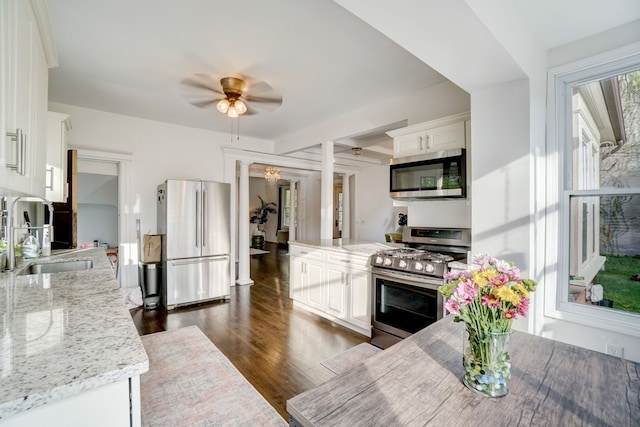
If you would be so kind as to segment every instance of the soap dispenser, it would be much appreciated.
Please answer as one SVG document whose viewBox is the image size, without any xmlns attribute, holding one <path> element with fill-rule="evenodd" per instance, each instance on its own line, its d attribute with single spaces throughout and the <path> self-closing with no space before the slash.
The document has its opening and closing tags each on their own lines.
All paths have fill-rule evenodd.
<svg viewBox="0 0 640 427">
<path fill-rule="evenodd" d="M 50 228 L 46 226 L 43 229 L 42 245 L 41 254 L 44 258 L 51 255 L 51 247 Z"/>
</svg>

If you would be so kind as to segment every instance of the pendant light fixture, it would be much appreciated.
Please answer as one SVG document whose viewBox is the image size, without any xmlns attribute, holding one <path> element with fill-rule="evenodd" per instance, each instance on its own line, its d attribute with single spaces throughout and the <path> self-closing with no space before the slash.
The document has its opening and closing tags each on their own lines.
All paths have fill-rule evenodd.
<svg viewBox="0 0 640 427">
<path fill-rule="evenodd" d="M 272 184 L 276 183 L 280 178 L 280 169 L 276 167 L 266 167 L 265 172 L 265 177 L 266 181 Z"/>
</svg>

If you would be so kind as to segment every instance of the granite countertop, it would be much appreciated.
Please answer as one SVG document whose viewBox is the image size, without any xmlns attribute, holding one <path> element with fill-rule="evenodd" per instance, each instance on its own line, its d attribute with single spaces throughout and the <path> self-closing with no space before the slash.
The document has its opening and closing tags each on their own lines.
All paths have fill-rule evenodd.
<svg viewBox="0 0 640 427">
<path fill-rule="evenodd" d="M 400 247 L 405 247 L 405 245 L 396 243 L 386 242 L 379 242 L 355 239 L 346 239 L 322 239 L 295 241 L 289 242 L 289 244 L 299 245 L 335 251 L 344 251 L 355 254 L 369 256 L 382 250 Z"/>
<path fill-rule="evenodd" d="M 299 426 L 407 426 L 482 425 L 501 426 L 524 425 L 610 425 L 623 426 L 640 425 L 640 364 L 556 341 L 514 330 L 509 347 L 512 362 L 508 394 L 501 398 L 487 398 L 471 391 L 463 385 L 462 346 L 464 325 L 447 316 L 415 334 L 371 357 L 361 364 L 287 401 L 287 410 Z"/>
<path fill-rule="evenodd" d="M 21 262 L 13 272 L 0 272 L 0 415 L 0 419 L 55 400 L 60 400 L 90 389 L 136 376 L 148 371 L 148 358 L 120 291 L 104 249 L 93 248 L 54 253 L 49 257 L 32 260 L 39 263 L 92 258 L 94 265 L 92 269 L 51 274 L 15 275 L 30 264 L 30 260 Z"/>
</svg>

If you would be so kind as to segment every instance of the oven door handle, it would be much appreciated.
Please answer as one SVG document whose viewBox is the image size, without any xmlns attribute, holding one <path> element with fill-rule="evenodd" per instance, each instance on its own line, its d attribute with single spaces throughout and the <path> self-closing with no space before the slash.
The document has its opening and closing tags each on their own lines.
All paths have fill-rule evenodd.
<svg viewBox="0 0 640 427">
<path fill-rule="evenodd" d="M 372 268 L 371 272 L 374 277 L 391 280 L 420 288 L 437 290 L 439 286 L 444 285 L 444 279 L 424 276 L 405 274 L 397 273 L 391 270 Z M 371 281 L 375 284 L 375 279 Z"/>
</svg>

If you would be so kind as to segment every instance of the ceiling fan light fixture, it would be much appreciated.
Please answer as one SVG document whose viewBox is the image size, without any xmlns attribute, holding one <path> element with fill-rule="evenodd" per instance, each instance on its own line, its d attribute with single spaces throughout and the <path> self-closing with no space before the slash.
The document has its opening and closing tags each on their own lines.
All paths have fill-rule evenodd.
<svg viewBox="0 0 640 427">
<path fill-rule="evenodd" d="M 234 118 L 238 117 L 238 111 L 237 111 L 235 106 L 233 102 L 228 109 L 227 116 L 228 114 L 228 117 Z"/>
<path fill-rule="evenodd" d="M 229 99 L 225 98 L 219 101 L 216 106 L 218 110 L 219 111 L 224 114 L 225 112 L 226 114 L 228 110 L 230 105 Z"/>
<path fill-rule="evenodd" d="M 247 111 L 247 107 L 245 103 L 244 102 L 240 100 L 236 100 L 234 103 L 234 106 L 238 114 L 243 114 Z"/>
</svg>

